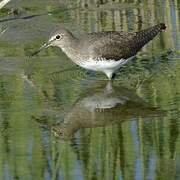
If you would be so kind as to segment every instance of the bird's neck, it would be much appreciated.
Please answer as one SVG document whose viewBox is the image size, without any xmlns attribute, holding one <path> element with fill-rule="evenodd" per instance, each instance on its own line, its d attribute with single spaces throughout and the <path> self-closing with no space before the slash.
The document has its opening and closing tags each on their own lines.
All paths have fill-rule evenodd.
<svg viewBox="0 0 180 180">
<path fill-rule="evenodd" d="M 69 40 L 69 41 L 60 46 L 60 47 L 65 54 L 71 59 L 74 61 L 76 61 L 79 57 L 80 59 L 79 44 L 79 40 L 73 37 Z"/>
</svg>

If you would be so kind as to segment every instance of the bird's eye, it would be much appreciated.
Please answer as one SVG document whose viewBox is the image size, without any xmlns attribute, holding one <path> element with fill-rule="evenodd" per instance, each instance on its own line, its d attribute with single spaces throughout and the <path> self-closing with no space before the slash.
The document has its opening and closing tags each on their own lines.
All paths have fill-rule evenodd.
<svg viewBox="0 0 180 180">
<path fill-rule="evenodd" d="M 58 35 L 57 34 L 56 39 L 60 39 L 61 37 L 62 36 Z"/>
</svg>

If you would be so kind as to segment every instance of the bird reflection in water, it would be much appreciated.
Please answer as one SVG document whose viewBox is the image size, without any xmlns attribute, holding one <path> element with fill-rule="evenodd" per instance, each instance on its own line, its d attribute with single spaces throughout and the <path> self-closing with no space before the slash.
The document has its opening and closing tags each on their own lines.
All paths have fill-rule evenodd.
<svg viewBox="0 0 180 180">
<path fill-rule="evenodd" d="M 64 117 L 64 121 L 59 123 L 48 126 L 51 130 L 54 136 L 58 137 L 62 139 L 70 139 L 74 137 L 76 132 L 81 129 L 86 128 L 91 128 L 104 127 L 110 125 L 114 123 L 119 123 L 130 120 L 135 119 L 135 117 L 144 117 L 145 119 L 159 115 L 164 113 L 156 108 L 151 107 L 131 90 L 123 87 L 118 87 L 112 86 L 111 82 L 108 82 L 104 87 L 98 88 L 94 91 L 87 91 L 84 96 L 79 99 L 72 108 L 70 112 L 67 113 Z"/>
</svg>

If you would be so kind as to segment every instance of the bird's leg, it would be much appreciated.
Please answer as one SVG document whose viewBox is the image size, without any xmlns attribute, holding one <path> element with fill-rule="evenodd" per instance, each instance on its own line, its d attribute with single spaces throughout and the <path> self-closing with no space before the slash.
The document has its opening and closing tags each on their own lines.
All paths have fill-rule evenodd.
<svg viewBox="0 0 180 180">
<path fill-rule="evenodd" d="M 104 72 L 110 81 L 111 79 L 112 81 L 113 72 L 108 70 L 109 71 L 104 71 Z"/>
</svg>

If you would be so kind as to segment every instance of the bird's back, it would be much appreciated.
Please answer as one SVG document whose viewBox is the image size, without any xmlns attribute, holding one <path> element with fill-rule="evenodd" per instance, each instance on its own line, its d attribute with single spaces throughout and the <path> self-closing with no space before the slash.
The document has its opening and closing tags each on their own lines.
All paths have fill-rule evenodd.
<svg viewBox="0 0 180 180">
<path fill-rule="evenodd" d="M 88 48 L 89 56 L 93 58 L 103 58 L 113 60 L 127 59 L 133 56 L 146 44 L 151 40 L 160 32 L 166 28 L 165 24 L 159 24 L 157 25 L 152 27 L 138 32 L 130 32 L 114 31 L 100 32 L 88 34 L 84 39 L 83 37 L 80 41 L 82 48 Z"/>
</svg>

